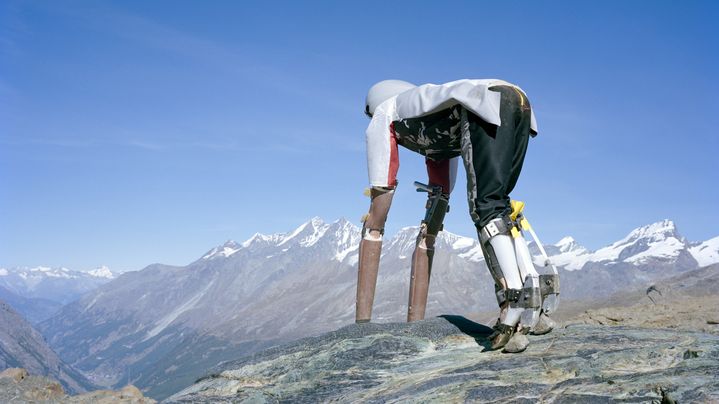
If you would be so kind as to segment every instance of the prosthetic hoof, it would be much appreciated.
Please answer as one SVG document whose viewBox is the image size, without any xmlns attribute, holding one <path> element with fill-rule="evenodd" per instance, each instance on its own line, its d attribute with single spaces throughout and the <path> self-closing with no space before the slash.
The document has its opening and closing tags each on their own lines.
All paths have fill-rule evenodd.
<svg viewBox="0 0 719 404">
<path fill-rule="evenodd" d="M 557 309 L 559 305 L 559 295 L 557 294 L 548 294 L 544 299 L 542 304 L 542 308 L 544 312 L 549 313 L 554 313 Z"/>
<path fill-rule="evenodd" d="M 502 351 L 504 353 L 518 353 L 522 352 L 526 349 L 529 344 L 528 338 L 522 333 L 515 333 L 509 340 L 504 347 Z"/>
<path fill-rule="evenodd" d="M 494 326 L 494 331 L 489 337 L 491 343 L 490 350 L 496 350 L 505 347 L 510 340 L 514 332 L 514 327 L 510 326 L 500 323 Z"/>
<path fill-rule="evenodd" d="M 546 334 L 550 332 L 557 327 L 557 323 L 548 316 L 543 312 L 540 316 L 539 321 L 536 326 L 531 329 L 531 335 L 542 335 Z"/>
<path fill-rule="evenodd" d="M 549 314 L 554 313 L 558 308 L 559 304 L 560 282 L 559 274 L 545 274 L 539 276 L 540 282 L 541 295 L 543 296 L 542 307 L 543 311 Z"/>
</svg>

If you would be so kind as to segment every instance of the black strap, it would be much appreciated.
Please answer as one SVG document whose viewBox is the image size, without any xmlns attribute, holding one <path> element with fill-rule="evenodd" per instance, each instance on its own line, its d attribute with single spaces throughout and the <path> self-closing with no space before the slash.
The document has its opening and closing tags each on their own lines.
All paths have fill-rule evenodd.
<svg viewBox="0 0 719 404">
<path fill-rule="evenodd" d="M 517 302 L 521 296 L 523 290 L 519 289 L 507 289 L 505 292 L 505 296 L 507 301 L 513 302 Z"/>
<path fill-rule="evenodd" d="M 362 235 L 363 239 L 364 237 L 368 231 L 379 231 L 381 236 L 385 235 L 384 234 L 385 229 L 383 228 L 369 228 L 363 227 L 362 230 Z"/>
</svg>

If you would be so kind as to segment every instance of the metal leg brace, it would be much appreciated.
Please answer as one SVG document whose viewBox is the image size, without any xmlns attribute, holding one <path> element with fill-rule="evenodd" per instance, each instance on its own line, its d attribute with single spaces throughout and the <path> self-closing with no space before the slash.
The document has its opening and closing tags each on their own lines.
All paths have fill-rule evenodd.
<svg viewBox="0 0 719 404">
<path fill-rule="evenodd" d="M 424 319 L 428 295 L 428 291 L 434 252 L 434 245 L 437 234 L 442 230 L 442 224 L 446 213 L 449 209 L 448 196 L 442 193 L 442 187 L 438 186 L 432 187 L 415 182 L 418 192 L 428 192 L 428 198 L 425 217 L 421 224 L 412 258 L 407 321 L 410 322 Z"/>
</svg>

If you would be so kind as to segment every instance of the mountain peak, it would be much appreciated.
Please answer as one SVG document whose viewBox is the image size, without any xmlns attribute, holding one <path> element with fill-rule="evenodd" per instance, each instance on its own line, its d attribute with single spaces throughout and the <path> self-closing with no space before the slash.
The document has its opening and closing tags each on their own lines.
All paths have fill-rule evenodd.
<svg viewBox="0 0 719 404">
<path fill-rule="evenodd" d="M 240 248 L 247 246 L 244 244 L 252 241 L 258 234 L 252 237 L 252 238 L 241 245 L 237 243 L 233 240 L 228 240 L 222 245 L 214 248 L 204 255 L 201 259 L 211 259 L 221 257 L 228 257 L 239 251 Z"/>
<path fill-rule="evenodd" d="M 114 279 L 115 277 L 114 275 L 108 267 L 103 265 L 95 269 L 88 271 L 88 274 L 95 277 L 100 278 Z"/>
<path fill-rule="evenodd" d="M 338 219 L 332 224 L 336 224 L 340 227 L 348 227 L 346 226 L 358 227 L 353 223 L 349 221 L 349 220 L 344 217 L 342 217 Z"/>
<path fill-rule="evenodd" d="M 564 253 L 572 251 L 583 251 L 587 249 L 578 244 L 574 238 L 570 236 L 566 236 L 553 245 L 558 248 L 561 253 Z"/>
<path fill-rule="evenodd" d="M 570 236 L 566 236 L 557 242 L 555 245 L 556 246 L 561 248 L 563 246 L 570 245 L 576 242 L 574 238 Z"/>
<path fill-rule="evenodd" d="M 655 238 L 658 236 L 677 236 L 677 231 L 675 223 L 671 220 L 666 219 L 647 225 L 639 227 L 631 232 L 628 237 L 633 238 L 641 238 L 650 237 Z"/>
</svg>

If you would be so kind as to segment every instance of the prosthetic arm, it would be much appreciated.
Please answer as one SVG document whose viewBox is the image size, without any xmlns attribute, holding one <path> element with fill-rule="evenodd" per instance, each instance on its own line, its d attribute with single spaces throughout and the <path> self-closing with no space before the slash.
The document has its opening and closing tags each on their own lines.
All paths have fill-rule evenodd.
<svg viewBox="0 0 719 404">
<path fill-rule="evenodd" d="M 356 323 L 370 322 L 375 291 L 382 245 L 382 240 L 385 224 L 394 193 L 394 189 L 373 187 L 370 191 L 371 203 L 369 212 L 363 222 L 362 235 L 362 240 L 360 240 L 356 305 Z"/>
<path fill-rule="evenodd" d="M 443 186 L 429 186 L 415 181 L 418 192 L 428 192 L 425 217 L 421 222 L 411 263 L 411 273 L 407 319 L 408 322 L 424 319 L 434 251 L 434 245 L 437 234 L 442 230 L 444 218 L 449 209 L 448 200 L 448 195 L 443 193 Z"/>
</svg>

